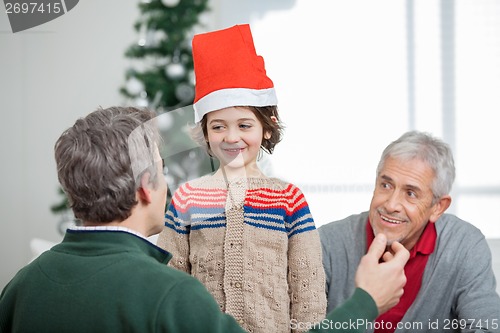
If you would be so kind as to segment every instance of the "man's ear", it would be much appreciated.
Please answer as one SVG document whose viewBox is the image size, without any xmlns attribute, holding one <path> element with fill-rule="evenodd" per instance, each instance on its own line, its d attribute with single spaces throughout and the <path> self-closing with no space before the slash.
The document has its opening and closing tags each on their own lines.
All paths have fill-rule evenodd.
<svg viewBox="0 0 500 333">
<path fill-rule="evenodd" d="M 442 197 L 434 204 L 433 209 L 433 211 L 429 219 L 429 221 L 433 223 L 437 221 L 442 214 L 448 209 L 451 204 L 451 196 L 447 195 L 446 195 Z"/>
<path fill-rule="evenodd" d="M 152 201 L 151 189 L 151 185 L 149 181 L 150 179 L 150 175 L 147 171 L 146 173 L 142 175 L 139 188 L 137 190 L 138 195 L 140 200 L 145 202 L 147 203 L 151 203 Z"/>
</svg>

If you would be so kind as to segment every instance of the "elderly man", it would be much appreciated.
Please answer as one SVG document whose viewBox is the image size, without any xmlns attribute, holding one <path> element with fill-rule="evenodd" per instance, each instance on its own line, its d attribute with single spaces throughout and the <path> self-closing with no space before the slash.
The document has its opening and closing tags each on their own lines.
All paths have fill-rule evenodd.
<svg viewBox="0 0 500 333">
<path fill-rule="evenodd" d="M 354 274 L 359 262 L 376 235 L 383 233 L 388 237 L 388 246 L 393 242 L 401 242 L 410 252 L 410 258 L 405 267 L 407 281 L 401 301 L 366 327 L 368 331 L 383 332 L 500 332 L 500 299 L 495 290 L 496 284 L 491 265 L 491 254 L 484 237 L 478 229 L 455 216 L 444 213 L 451 203 L 450 190 L 456 174 L 451 149 L 443 142 L 425 133 L 413 131 L 404 134 L 384 150 L 376 172 L 376 182 L 369 211 L 327 224 L 319 228 L 323 251 L 323 260 L 327 281 L 328 310 L 335 308 L 351 295 L 354 289 Z"/>
<path fill-rule="evenodd" d="M 233 317 L 221 312 L 218 305 L 203 285 L 193 277 L 165 265 L 172 255 L 148 241 L 146 237 L 157 234 L 163 229 L 167 187 L 162 171 L 162 163 L 158 148 L 159 136 L 153 121 L 155 113 L 133 108 L 114 107 L 98 110 L 79 120 L 60 136 L 54 148 L 59 180 L 68 197 L 75 216 L 83 221 L 83 226 L 67 230 L 64 240 L 19 271 L 0 294 L 0 332 L 43 332 L 173 332 L 245 333 Z M 386 236 L 379 235 L 363 260 L 356 278 L 356 290 L 352 298 L 327 316 L 324 321 L 310 332 L 361 332 L 360 323 L 372 319 L 398 302 L 405 280 L 403 267 L 409 256 L 408 251 L 397 241 L 392 247 L 395 255 L 385 251 Z M 301 331 L 308 328 L 303 323 L 293 322 L 290 329 Z M 379 263 L 381 256 L 387 262 Z"/>
</svg>

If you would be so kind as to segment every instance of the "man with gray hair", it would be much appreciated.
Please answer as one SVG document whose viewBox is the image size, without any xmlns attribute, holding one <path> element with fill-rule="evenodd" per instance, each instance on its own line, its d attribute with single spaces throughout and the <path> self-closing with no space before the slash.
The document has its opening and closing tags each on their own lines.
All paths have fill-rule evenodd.
<svg viewBox="0 0 500 333">
<path fill-rule="evenodd" d="M 369 211 L 327 224 L 319 228 L 323 251 L 323 262 L 326 274 L 328 310 L 335 308 L 351 295 L 354 289 L 354 274 L 359 262 L 376 235 L 382 233 L 387 236 L 388 246 L 393 242 L 401 242 L 410 252 L 410 258 L 405 267 L 407 282 L 400 302 L 367 326 L 367 331 L 384 332 L 500 332 L 500 299 L 496 291 L 496 283 L 492 268 L 491 252 L 483 235 L 477 228 L 453 215 L 444 213 L 451 204 L 450 192 L 455 176 L 454 160 L 449 145 L 426 133 L 411 130 L 389 145 L 383 152 L 377 169 L 375 187 Z"/>
</svg>

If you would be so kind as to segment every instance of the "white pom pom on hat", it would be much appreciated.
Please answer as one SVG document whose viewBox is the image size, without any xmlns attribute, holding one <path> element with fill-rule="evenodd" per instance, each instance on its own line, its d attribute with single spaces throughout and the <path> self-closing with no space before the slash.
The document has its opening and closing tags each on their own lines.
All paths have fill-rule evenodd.
<svg viewBox="0 0 500 333">
<path fill-rule="evenodd" d="M 195 98 L 194 102 L 195 122 L 199 122 L 208 112 L 234 106 L 266 106 L 277 105 L 277 98 L 272 80 L 267 76 L 263 58 L 256 53 L 250 28 L 248 24 L 234 26 L 226 29 L 195 35 L 192 42 L 194 69 L 196 81 L 195 88 Z"/>
</svg>

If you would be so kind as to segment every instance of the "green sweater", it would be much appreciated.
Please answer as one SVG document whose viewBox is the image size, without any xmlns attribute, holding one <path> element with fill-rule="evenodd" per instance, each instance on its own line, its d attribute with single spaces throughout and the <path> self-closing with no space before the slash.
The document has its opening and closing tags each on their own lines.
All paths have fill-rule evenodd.
<svg viewBox="0 0 500 333">
<path fill-rule="evenodd" d="M 18 272 L 4 289 L 0 297 L 0 333 L 15 332 L 59 332 L 86 332 L 163 332 L 188 333 L 207 332 L 216 333 L 245 332 L 232 317 L 221 312 L 217 304 L 202 284 L 194 278 L 166 265 L 171 255 L 142 238 L 124 231 L 82 231 L 68 230 L 62 242 L 40 256 Z M 377 316 L 376 306 L 370 296 L 358 288 L 351 299 L 331 313 L 310 332 L 362 332 L 364 327 L 356 325 L 362 320 L 371 321 Z M 301 323 L 291 323 L 291 328 L 301 328 Z"/>
</svg>

